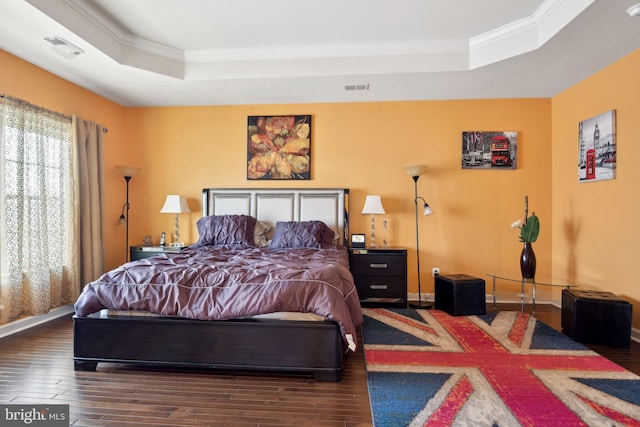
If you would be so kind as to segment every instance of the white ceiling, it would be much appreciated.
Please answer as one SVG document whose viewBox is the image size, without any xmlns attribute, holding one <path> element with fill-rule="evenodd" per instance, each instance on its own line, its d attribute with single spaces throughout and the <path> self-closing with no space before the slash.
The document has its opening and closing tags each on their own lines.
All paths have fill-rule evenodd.
<svg viewBox="0 0 640 427">
<path fill-rule="evenodd" d="M 261 0 L 2 0 L 0 7 L 0 48 L 124 106 L 213 105 L 500 98 L 551 97 L 640 47 L 640 17 L 629 17 L 625 11 L 639 0 Z M 53 52 L 44 37 L 61 36 L 86 52 L 69 61 Z M 363 85 L 367 90 L 345 90 L 346 85 Z"/>
</svg>

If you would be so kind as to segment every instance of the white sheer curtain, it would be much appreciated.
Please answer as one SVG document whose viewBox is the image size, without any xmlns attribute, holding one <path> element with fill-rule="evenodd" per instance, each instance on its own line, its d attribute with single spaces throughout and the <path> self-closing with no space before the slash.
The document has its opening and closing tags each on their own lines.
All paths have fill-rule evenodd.
<svg viewBox="0 0 640 427">
<path fill-rule="evenodd" d="M 0 263 L 2 270 L 0 288 L 0 324 L 20 317 L 45 313 L 51 309 L 74 301 L 77 296 L 76 271 L 74 252 L 76 238 L 75 234 L 73 201 L 74 185 L 72 166 L 73 127 L 71 118 L 6 96 L 3 103 L 3 119 L 1 140 L 2 156 L 0 168 L 0 212 L 1 216 Z"/>
</svg>

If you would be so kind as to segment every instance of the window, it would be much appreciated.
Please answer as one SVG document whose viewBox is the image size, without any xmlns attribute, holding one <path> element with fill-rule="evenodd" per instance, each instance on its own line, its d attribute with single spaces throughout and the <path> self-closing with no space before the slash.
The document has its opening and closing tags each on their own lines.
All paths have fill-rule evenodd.
<svg viewBox="0 0 640 427">
<path fill-rule="evenodd" d="M 0 210 L 2 235 L 0 241 L 0 263 L 2 270 L 0 292 L 0 322 L 10 321 L 22 316 L 46 313 L 49 309 L 67 303 L 72 291 L 73 274 L 71 266 L 74 251 L 72 150 L 73 142 L 73 127 L 71 118 L 19 100 L 8 98 L 3 102 L 0 135 L 2 157 L 0 167 Z"/>
</svg>

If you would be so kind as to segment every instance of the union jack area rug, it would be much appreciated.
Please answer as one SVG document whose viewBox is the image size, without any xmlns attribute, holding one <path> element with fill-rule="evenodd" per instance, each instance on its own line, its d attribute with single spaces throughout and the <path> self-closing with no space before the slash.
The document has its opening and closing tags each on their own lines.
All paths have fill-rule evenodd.
<svg viewBox="0 0 640 427">
<path fill-rule="evenodd" d="M 373 420 L 376 427 L 389 426 L 620 426 L 640 426 L 640 377 L 599 355 L 525 313 L 515 312 L 501 312 L 478 316 L 454 317 L 438 310 L 382 309 L 364 309 L 363 339 Z"/>
</svg>

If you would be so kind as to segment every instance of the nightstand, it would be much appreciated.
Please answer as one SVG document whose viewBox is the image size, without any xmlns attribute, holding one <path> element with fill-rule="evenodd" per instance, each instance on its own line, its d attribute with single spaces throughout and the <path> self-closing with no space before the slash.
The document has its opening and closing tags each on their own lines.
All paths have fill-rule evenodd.
<svg viewBox="0 0 640 427">
<path fill-rule="evenodd" d="M 350 253 L 350 268 L 354 278 L 361 305 L 366 306 L 390 306 L 406 308 L 407 304 L 407 250 L 400 248 L 375 248 L 357 249 L 351 248 Z"/>
<path fill-rule="evenodd" d="M 139 245 L 135 246 L 130 246 L 130 261 L 134 261 L 150 257 L 164 253 L 172 253 L 179 252 L 187 248 L 188 246 L 179 247 L 173 246 L 166 246 Z"/>
</svg>

